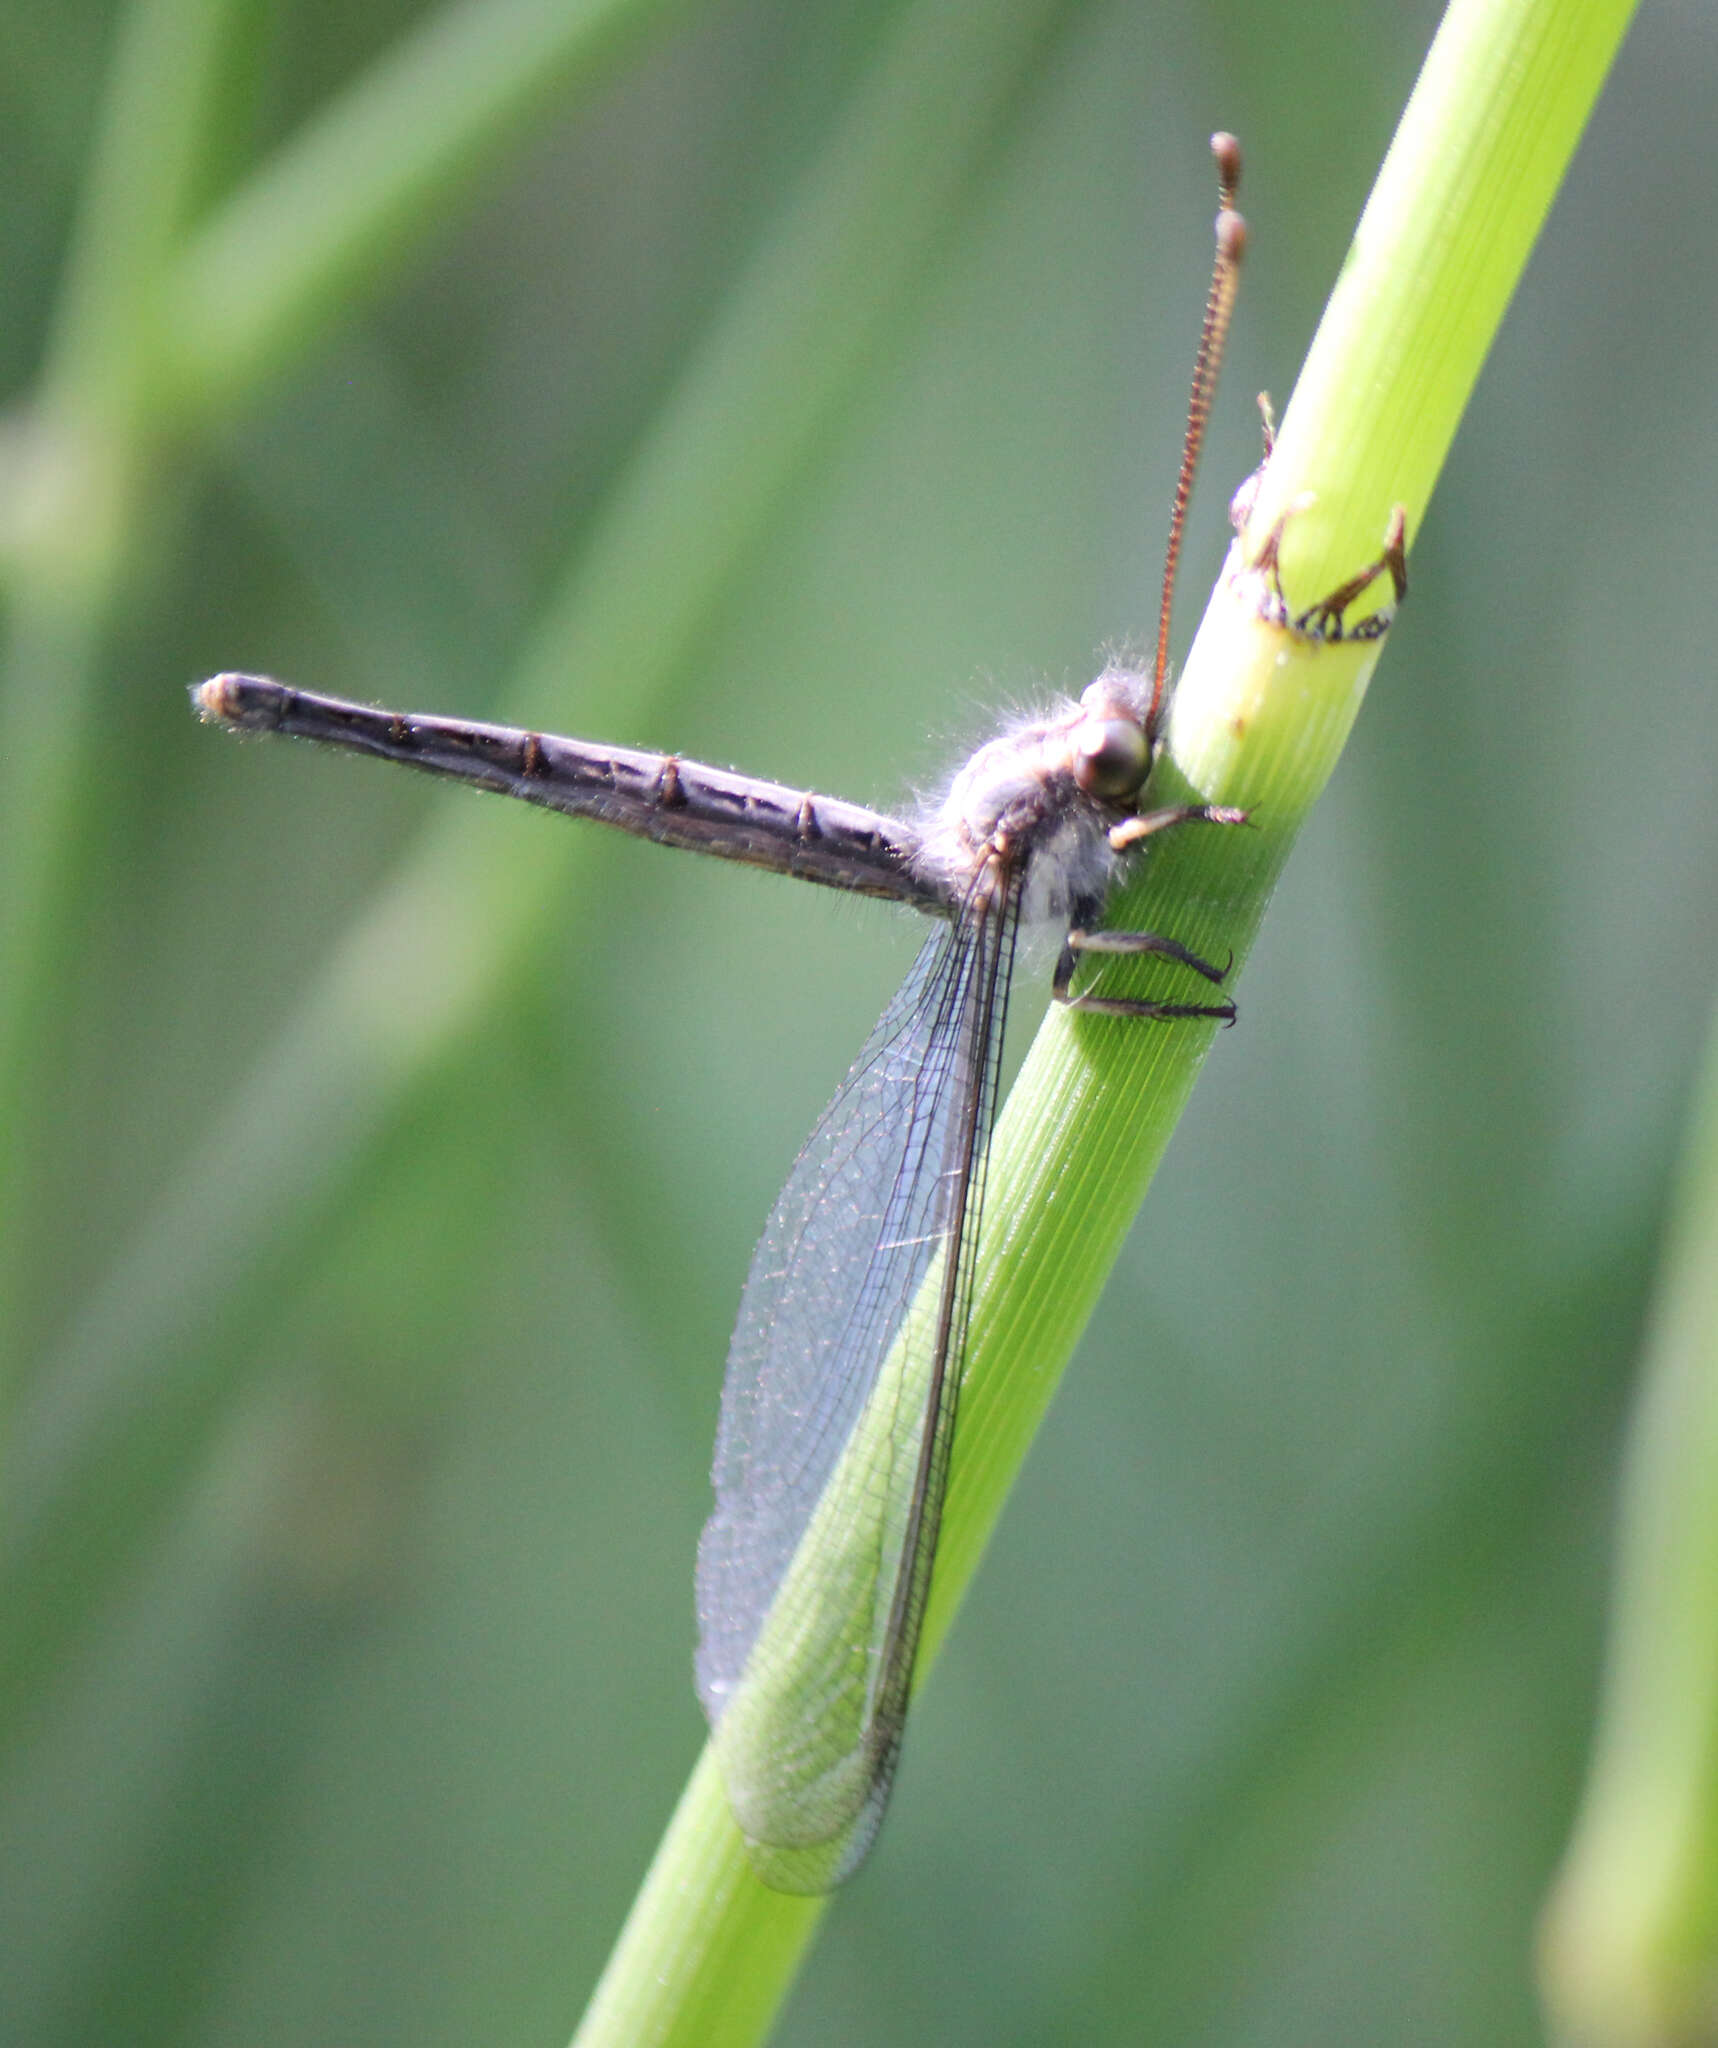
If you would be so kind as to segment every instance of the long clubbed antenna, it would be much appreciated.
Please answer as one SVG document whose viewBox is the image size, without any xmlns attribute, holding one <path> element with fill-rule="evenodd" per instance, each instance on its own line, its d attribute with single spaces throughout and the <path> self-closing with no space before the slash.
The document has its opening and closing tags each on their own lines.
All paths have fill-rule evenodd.
<svg viewBox="0 0 1718 2048">
<path fill-rule="evenodd" d="M 1218 172 L 1220 207 L 1215 230 L 1215 259 L 1193 375 L 1189 411 L 1166 554 L 1151 699 L 1145 727 L 1148 734 L 1155 734 L 1166 690 L 1173 595 L 1185 520 L 1238 286 L 1240 263 L 1246 240 L 1245 222 L 1235 206 L 1241 169 L 1240 145 L 1233 135 L 1219 131 L 1210 141 Z"/>
</svg>

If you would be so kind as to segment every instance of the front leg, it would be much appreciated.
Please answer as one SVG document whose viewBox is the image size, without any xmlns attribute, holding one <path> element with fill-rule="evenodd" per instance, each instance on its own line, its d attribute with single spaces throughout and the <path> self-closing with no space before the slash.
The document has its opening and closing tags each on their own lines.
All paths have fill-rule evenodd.
<svg viewBox="0 0 1718 2048">
<path fill-rule="evenodd" d="M 1245 824 L 1249 814 L 1240 808 L 1208 804 L 1192 804 L 1167 807 L 1129 816 L 1109 830 L 1108 839 L 1113 852 L 1121 853 L 1156 833 L 1187 823 Z"/>
</svg>

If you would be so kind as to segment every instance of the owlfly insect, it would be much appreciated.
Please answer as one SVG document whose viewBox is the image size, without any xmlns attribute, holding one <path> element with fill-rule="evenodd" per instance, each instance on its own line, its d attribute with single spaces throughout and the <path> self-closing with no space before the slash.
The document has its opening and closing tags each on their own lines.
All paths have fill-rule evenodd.
<svg viewBox="0 0 1718 2048">
<path fill-rule="evenodd" d="M 212 723 L 315 739 L 459 779 L 658 841 L 912 906 L 937 924 L 792 1169 L 750 1265 L 728 1361 L 714 1461 L 715 1506 L 698 1547 L 696 1676 L 735 1818 L 764 1881 L 794 1892 L 826 1891 L 858 1868 L 879 1829 L 898 1759 L 954 1441 L 989 1135 L 1018 929 L 1048 922 L 1063 934 L 1052 995 L 1072 1008 L 1132 1019 L 1234 1019 L 1229 1000 L 1147 1001 L 1073 989 L 1082 954 L 1152 954 L 1219 988 L 1227 974 L 1167 936 L 1097 928 L 1114 880 L 1153 835 L 1194 823 L 1239 824 L 1242 812 L 1204 803 L 1151 809 L 1142 802 L 1164 720 L 1172 592 L 1185 516 L 1236 289 L 1245 228 L 1234 204 L 1241 160 L 1234 138 L 1219 135 L 1216 249 L 1172 514 L 1154 663 L 1148 675 L 1113 663 L 1079 696 L 981 746 L 925 814 L 907 820 L 681 759 L 487 724 L 367 708 L 244 674 L 221 674 L 192 691 L 195 708 Z"/>
</svg>

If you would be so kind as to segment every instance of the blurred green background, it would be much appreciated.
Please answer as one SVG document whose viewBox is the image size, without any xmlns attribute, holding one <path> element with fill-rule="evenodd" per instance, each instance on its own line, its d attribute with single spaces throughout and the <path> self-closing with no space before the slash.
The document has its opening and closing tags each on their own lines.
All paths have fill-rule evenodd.
<svg viewBox="0 0 1718 2048">
<path fill-rule="evenodd" d="M 1438 10 L 1040 3 L 989 8 L 947 92 L 902 117 L 932 152 L 960 129 L 915 229 L 844 272 L 802 338 L 759 281 L 890 106 L 923 6 L 765 0 L 644 11 L 595 77 L 544 74 L 531 105 L 367 251 L 262 375 L 146 396 L 109 568 L 39 548 L 41 387 L 117 36 L 198 8 L 9 0 L 0 99 L 9 745 L 8 902 L 42 897 L 51 936 L 15 951 L 14 1204 L 7 1223 L 10 1475 L 0 1859 L 0 2038 L 21 2043 L 558 2043 L 571 2031 L 703 1736 L 690 1681 L 692 1566 L 727 1333 L 752 1242 L 791 1157 L 916 946 L 911 921 L 345 761 L 198 729 L 182 686 L 232 665 L 411 707 L 501 715 L 520 672 L 562 729 L 683 751 L 884 804 L 929 784 L 1003 706 L 1086 680 L 1105 643 L 1148 628 L 1208 253 L 1212 127 L 1247 144 L 1248 275 L 1190 544 L 1184 641 L 1224 546 L 1227 491 L 1257 460 L 1254 390 L 1287 394 Z M 786 2042 L 1527 2043 L 1532 1925 L 1577 1800 L 1598 1666 L 1614 1473 L 1658 1227 L 1718 971 L 1718 711 L 1710 651 L 1718 235 L 1708 211 L 1718 29 L 1692 0 L 1641 16 L 1512 311 L 1413 556 L 1415 587 L 1342 770 L 1297 851 L 1226 1033 L 915 1721 L 878 1855 L 832 1913 L 779 2033 Z M 400 0 L 228 8 L 188 201 L 192 232 L 437 18 Z M 767 462 L 710 364 L 779 347 L 764 396 L 798 424 Z M 63 720 L 66 831 L 17 795 Z M 553 9 L 468 7 L 491 54 Z M 451 828 L 482 849 L 468 901 L 434 867 Z M 402 872 L 432 913 L 381 943 Z M 642 651 L 592 676 L 559 648 Z"/>
</svg>

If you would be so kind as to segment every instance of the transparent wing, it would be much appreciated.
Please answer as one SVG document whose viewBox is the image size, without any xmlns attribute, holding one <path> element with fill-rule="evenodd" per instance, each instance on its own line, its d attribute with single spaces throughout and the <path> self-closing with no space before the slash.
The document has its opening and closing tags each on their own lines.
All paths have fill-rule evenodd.
<svg viewBox="0 0 1718 2048">
<path fill-rule="evenodd" d="M 730 1803 L 765 1879 L 789 1890 L 822 1891 L 858 1867 L 880 1821 L 894 1769 L 946 1483 L 981 1187 L 1015 933 L 1014 902 L 998 897 L 930 938 L 793 1167 L 750 1266 L 728 1364 L 714 1463 L 716 1506 L 699 1544 L 697 1685 L 713 1728 Z"/>
</svg>

